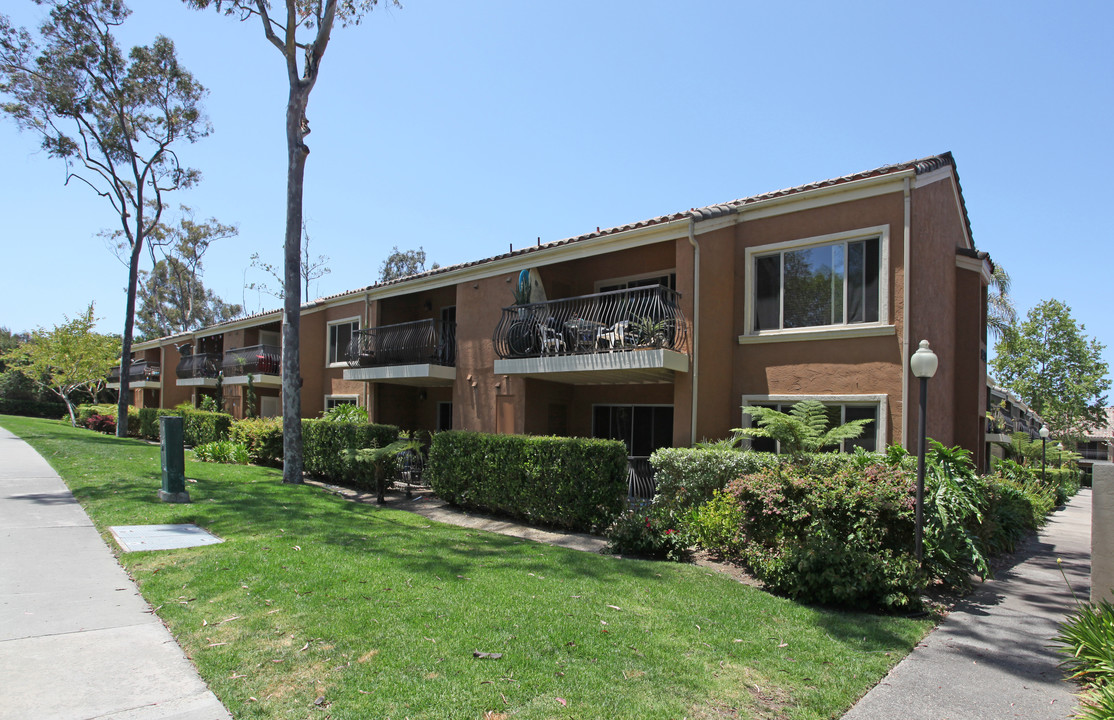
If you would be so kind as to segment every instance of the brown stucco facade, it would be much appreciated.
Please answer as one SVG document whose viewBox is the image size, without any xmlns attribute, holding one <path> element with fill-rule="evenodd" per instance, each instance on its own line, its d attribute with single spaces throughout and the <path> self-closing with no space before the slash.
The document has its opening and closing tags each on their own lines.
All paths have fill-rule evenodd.
<svg viewBox="0 0 1114 720">
<path fill-rule="evenodd" d="M 986 357 L 986 288 L 990 274 L 989 259 L 974 248 L 953 159 L 944 155 L 632 224 L 376 285 L 305 305 L 301 320 L 302 415 L 314 418 L 338 398 L 367 407 L 372 420 L 417 430 L 462 429 L 491 432 L 591 436 L 613 408 L 637 414 L 640 407 L 669 409 L 644 415 L 656 426 L 655 444 L 663 442 L 661 424 L 671 416 L 671 434 L 663 441 L 678 446 L 725 437 L 747 421 L 740 408 L 758 402 L 790 403 L 804 398 L 876 410 L 877 441 L 911 446 L 917 414 L 917 381 L 907 370 L 908 356 L 926 338 L 941 361 L 929 387 L 928 434 L 949 445 L 962 445 L 981 459 L 985 455 Z M 758 328 L 756 257 L 859 241 L 877 242 L 877 317 L 862 322 L 838 321 L 815 327 Z M 500 344 L 501 319 L 513 304 L 512 292 L 523 270 L 531 270 L 547 297 L 540 316 L 552 316 L 563 302 L 594 308 L 618 293 L 632 294 L 660 284 L 682 318 L 668 348 L 631 348 L 623 337 L 580 353 L 569 352 L 570 335 L 554 340 L 554 349 L 510 358 Z M 381 330 L 421 321 L 453 340 L 452 354 L 441 354 L 442 367 L 420 360 L 407 364 L 329 362 L 331 325 L 355 322 L 357 330 Z M 136 347 L 138 355 L 159 353 L 164 367 L 159 403 L 199 402 L 212 383 L 174 377 L 182 345 L 219 347 L 225 353 L 259 344 L 279 330 L 279 313 L 271 313 Z M 242 415 L 244 385 L 225 383 L 226 405 Z M 278 396 L 276 379 L 257 378 L 257 392 Z M 446 335 L 443 326 L 451 321 L 454 335 Z"/>
</svg>

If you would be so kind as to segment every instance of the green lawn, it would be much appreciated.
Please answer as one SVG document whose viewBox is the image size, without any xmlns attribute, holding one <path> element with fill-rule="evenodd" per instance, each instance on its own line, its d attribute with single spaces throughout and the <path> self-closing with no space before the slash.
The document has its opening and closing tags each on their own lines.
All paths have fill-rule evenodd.
<svg viewBox="0 0 1114 720">
<path fill-rule="evenodd" d="M 74 429 L 60 422 L 2 416 L 0 425 L 24 437 L 57 469 L 107 539 L 109 525 L 194 522 L 226 540 L 224 544 L 185 550 L 123 554 L 120 559 L 218 696 L 237 718 L 679 718 L 838 718 L 928 631 L 932 621 L 831 611 L 799 605 L 740 584 L 723 575 L 692 566 L 605 557 L 435 523 L 410 513 L 347 502 L 312 486 L 282 486 L 278 470 L 186 461 L 190 505 L 159 503 L 159 447 Z M 503 654 L 500 659 L 476 659 L 475 651 Z"/>
</svg>

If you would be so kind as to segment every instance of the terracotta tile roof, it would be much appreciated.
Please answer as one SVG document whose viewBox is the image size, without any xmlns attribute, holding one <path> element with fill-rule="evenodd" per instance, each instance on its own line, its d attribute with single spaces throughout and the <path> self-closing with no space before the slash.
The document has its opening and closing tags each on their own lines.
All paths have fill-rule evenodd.
<svg viewBox="0 0 1114 720">
<path fill-rule="evenodd" d="M 1106 422 L 1104 427 L 1094 428 L 1090 428 L 1084 433 L 1088 438 L 1096 440 L 1104 439 L 1109 440 L 1114 439 L 1114 407 L 1108 407 L 1104 409 L 1106 417 Z"/>
<path fill-rule="evenodd" d="M 959 181 L 954 159 L 950 151 L 941 154 L 811 183 L 726 202 L 655 217 L 593 232 L 538 245 L 529 246 L 491 257 L 444 267 L 324 297 L 314 302 L 330 301 L 352 295 L 356 295 L 373 288 L 386 287 L 459 270 L 517 256 L 524 256 L 543 250 L 583 242 L 597 238 L 634 230 L 692 218 L 698 221 L 724 216 L 752 204 L 820 189 L 912 170 L 919 176 L 950 165 L 956 174 L 957 186 Z M 964 221 L 970 237 L 971 231 L 965 204 L 962 209 Z M 959 194 L 962 203 L 962 190 Z"/>
</svg>

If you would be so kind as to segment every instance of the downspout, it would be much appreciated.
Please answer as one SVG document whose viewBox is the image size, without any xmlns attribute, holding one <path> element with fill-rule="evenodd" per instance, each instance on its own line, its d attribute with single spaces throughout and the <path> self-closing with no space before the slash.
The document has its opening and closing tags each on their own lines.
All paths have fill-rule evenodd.
<svg viewBox="0 0 1114 720">
<path fill-rule="evenodd" d="M 694 445 L 697 441 L 696 437 L 698 404 L 699 334 L 700 310 L 700 246 L 695 237 L 695 217 L 690 214 L 688 230 L 688 239 L 694 250 L 693 287 L 693 323 L 691 393 L 691 410 L 690 445 Z"/>
<path fill-rule="evenodd" d="M 911 264 L 911 180 L 907 176 L 903 181 L 904 213 L 903 244 L 904 255 L 903 278 L 903 325 L 901 354 L 902 370 L 902 446 L 908 448 L 909 396 L 909 352 L 911 331 L 910 326 L 910 304 L 911 290 L 910 286 Z"/>
</svg>

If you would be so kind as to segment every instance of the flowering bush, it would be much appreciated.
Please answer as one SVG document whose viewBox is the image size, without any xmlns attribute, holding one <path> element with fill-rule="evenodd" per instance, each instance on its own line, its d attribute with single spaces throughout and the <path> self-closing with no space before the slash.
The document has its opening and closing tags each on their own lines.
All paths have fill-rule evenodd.
<svg viewBox="0 0 1114 720">
<path fill-rule="evenodd" d="M 94 414 L 86 419 L 85 424 L 88 429 L 107 434 L 115 434 L 116 430 L 116 422 L 115 418 L 106 415 L 98 414 Z"/>
<path fill-rule="evenodd" d="M 619 515 L 607 529 L 608 549 L 612 553 L 673 560 L 685 560 L 688 553 L 687 544 L 678 530 L 645 508 L 628 508 Z"/>
</svg>

